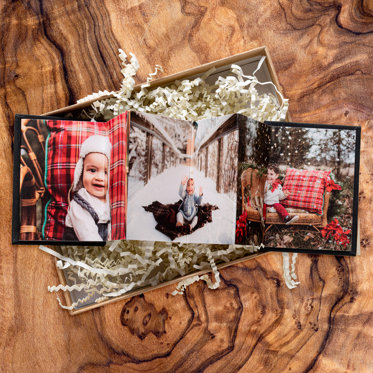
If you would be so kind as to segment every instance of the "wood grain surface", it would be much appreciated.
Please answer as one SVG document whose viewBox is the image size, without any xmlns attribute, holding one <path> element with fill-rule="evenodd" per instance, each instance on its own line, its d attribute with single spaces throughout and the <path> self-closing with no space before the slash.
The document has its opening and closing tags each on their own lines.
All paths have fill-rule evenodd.
<svg viewBox="0 0 373 373">
<path fill-rule="evenodd" d="M 187 0 L 162 2 L 148 0 L 56 1 L 46 0 L 1 1 L 0 33 L 0 142 L 2 180 L 0 187 L 1 256 L 0 261 L 0 372 L 339 372 L 373 372 L 373 161 L 373 2 L 369 0 L 278 0 L 274 1 L 234 0 Z M 12 142 L 14 113 L 41 114 L 67 105 L 95 91 L 119 89 L 121 77 L 117 48 L 135 53 L 140 63 L 137 81 L 143 81 L 156 64 L 162 64 L 166 75 L 263 45 L 268 46 L 284 93 L 290 100 L 290 111 L 293 121 L 362 125 L 360 201 L 361 233 L 361 256 L 354 258 L 300 255 L 296 266 L 301 285 L 290 291 L 284 284 L 281 253 L 273 253 L 222 270 L 223 285 L 213 292 L 200 282 L 188 288 L 184 296 L 172 297 L 173 285 L 73 317 L 59 307 L 54 296 L 47 292 L 47 286 L 58 282 L 52 257 L 38 250 L 37 246 L 11 246 Z"/>
</svg>

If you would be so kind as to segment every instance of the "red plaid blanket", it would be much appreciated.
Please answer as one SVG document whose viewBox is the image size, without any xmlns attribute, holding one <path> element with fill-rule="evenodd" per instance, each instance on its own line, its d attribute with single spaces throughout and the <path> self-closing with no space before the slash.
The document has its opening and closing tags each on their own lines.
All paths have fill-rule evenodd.
<svg viewBox="0 0 373 373">
<path fill-rule="evenodd" d="M 286 171 L 285 181 L 283 186 L 283 190 L 286 189 L 290 192 L 289 196 L 280 202 L 286 207 L 290 207 L 304 210 L 321 215 L 323 208 L 325 187 L 331 171 L 303 170 L 288 168 Z"/>
<path fill-rule="evenodd" d="M 68 206 L 68 194 L 73 181 L 75 167 L 78 160 L 81 145 L 90 135 L 99 135 L 108 136 L 112 145 L 110 167 L 110 177 L 109 194 L 111 210 L 112 240 L 125 239 L 127 188 L 126 184 L 127 140 L 127 113 L 124 113 L 105 123 L 59 120 L 49 120 L 47 124 L 50 131 L 47 141 L 46 150 L 46 164 L 45 183 L 51 197 L 46 207 L 43 229 L 43 238 L 49 240 L 62 240 Z"/>
</svg>

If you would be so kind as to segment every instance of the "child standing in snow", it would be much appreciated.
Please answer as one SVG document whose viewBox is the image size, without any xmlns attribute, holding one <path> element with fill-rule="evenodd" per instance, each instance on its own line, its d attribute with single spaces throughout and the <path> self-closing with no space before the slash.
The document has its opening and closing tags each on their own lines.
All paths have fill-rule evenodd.
<svg viewBox="0 0 373 373">
<path fill-rule="evenodd" d="M 282 190 L 281 182 L 278 178 L 279 174 L 279 170 L 278 166 L 274 165 L 269 165 L 267 169 L 267 178 L 265 183 L 264 192 L 264 197 L 263 214 L 264 220 L 266 215 L 266 207 L 273 207 L 280 216 L 283 221 L 287 224 L 293 223 L 299 219 L 299 216 L 295 215 L 296 216 L 291 217 L 285 208 L 279 201 L 285 199 L 291 194 L 288 190 Z"/>
<path fill-rule="evenodd" d="M 203 191 L 201 186 L 199 189 L 199 197 L 195 193 L 195 187 L 193 178 L 184 177 L 184 178 L 181 182 L 179 189 L 179 194 L 182 199 L 182 203 L 177 214 L 176 219 L 177 217 L 176 227 L 180 227 L 187 223 L 191 232 L 198 223 L 198 215 L 197 217 L 198 209 L 198 205 L 200 205 L 202 201 Z"/>
<path fill-rule="evenodd" d="M 110 222 L 111 218 L 108 194 L 108 181 L 111 146 L 109 139 L 105 136 L 93 135 L 84 141 L 80 150 L 80 155 L 74 173 L 74 179 L 72 187 L 73 197 L 70 203 L 65 221 L 65 225 L 64 240 L 95 241 L 105 241 L 109 239 L 111 227 Z"/>
</svg>

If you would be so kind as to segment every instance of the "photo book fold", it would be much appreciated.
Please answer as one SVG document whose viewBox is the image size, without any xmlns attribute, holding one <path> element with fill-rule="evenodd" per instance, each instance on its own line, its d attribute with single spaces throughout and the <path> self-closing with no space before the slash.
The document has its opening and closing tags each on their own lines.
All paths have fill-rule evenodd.
<svg viewBox="0 0 373 373">
<path fill-rule="evenodd" d="M 130 240 L 232 245 L 250 245 L 261 246 L 263 251 L 286 251 L 341 255 L 356 255 L 358 244 L 358 200 L 360 137 L 360 127 L 280 122 L 260 122 L 239 114 L 201 120 L 193 122 L 136 112 L 126 112 L 107 122 L 81 121 L 39 116 L 17 115 L 15 125 L 14 160 L 13 244 L 40 244 L 99 245 L 112 240 Z"/>
</svg>

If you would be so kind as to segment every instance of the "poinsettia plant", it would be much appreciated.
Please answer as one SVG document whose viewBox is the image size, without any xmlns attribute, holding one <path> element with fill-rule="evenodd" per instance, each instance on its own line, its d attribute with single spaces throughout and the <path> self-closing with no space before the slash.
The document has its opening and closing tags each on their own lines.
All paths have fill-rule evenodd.
<svg viewBox="0 0 373 373">
<path fill-rule="evenodd" d="M 322 237 L 326 238 L 327 240 L 331 235 L 336 242 L 337 243 L 343 245 L 345 248 L 350 242 L 350 241 L 347 235 L 351 233 L 351 229 L 344 231 L 339 222 L 337 218 L 335 218 L 335 219 L 322 229 L 321 232 Z"/>
<path fill-rule="evenodd" d="M 247 213 L 245 210 L 240 216 L 236 223 L 236 242 L 241 243 L 242 243 L 247 234 Z"/>
<path fill-rule="evenodd" d="M 327 192 L 331 192 L 333 190 L 342 190 L 342 187 L 334 182 L 331 177 L 329 177 L 326 182 L 326 190 Z"/>
</svg>

